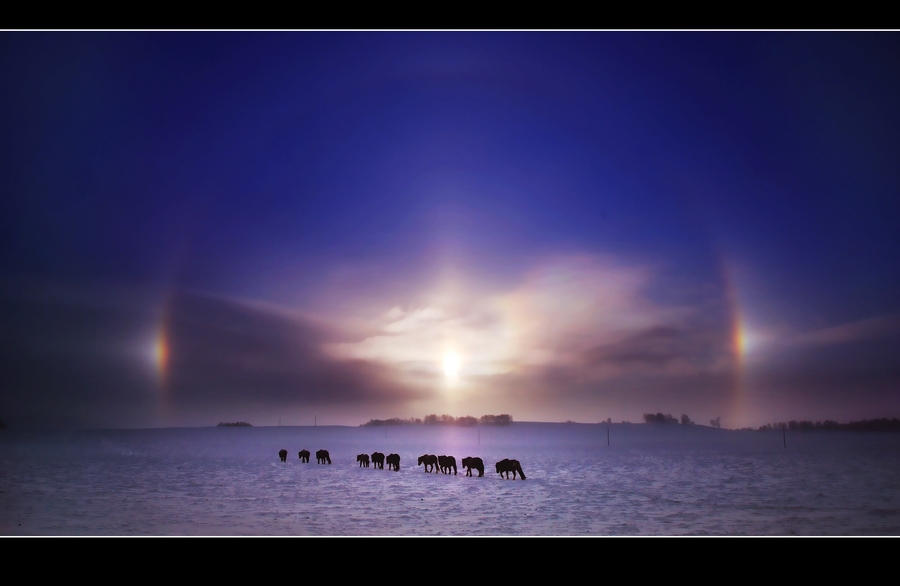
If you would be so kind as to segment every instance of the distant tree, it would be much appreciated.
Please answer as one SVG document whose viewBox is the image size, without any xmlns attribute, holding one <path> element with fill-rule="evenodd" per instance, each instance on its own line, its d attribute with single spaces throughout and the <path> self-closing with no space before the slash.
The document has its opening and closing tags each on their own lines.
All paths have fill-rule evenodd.
<svg viewBox="0 0 900 586">
<path fill-rule="evenodd" d="M 421 424 L 421 420 L 394 418 L 386 420 L 372 419 L 361 425 L 365 427 L 388 426 L 395 426 L 413 424 L 417 422 Z"/>
<path fill-rule="evenodd" d="M 716 428 L 721 428 L 721 418 L 722 417 L 718 416 L 714 420 L 710 420 L 710 426 Z"/>
<path fill-rule="evenodd" d="M 683 414 L 681 416 L 681 424 L 684 425 L 692 425 L 695 423 L 690 420 L 689 415 Z"/>
<path fill-rule="evenodd" d="M 478 424 L 478 420 L 474 417 L 470 416 L 463 416 L 465 417 L 460 417 L 456 419 L 456 424 L 463 426 L 474 426 Z"/>
<path fill-rule="evenodd" d="M 655 414 L 649 413 L 643 415 L 645 423 L 654 424 L 663 424 L 678 423 L 678 419 L 670 414 L 666 415 L 659 413 Z"/>
<path fill-rule="evenodd" d="M 438 423 L 438 416 L 435 414 L 430 414 L 425 416 L 424 420 L 424 424 L 430 425 L 434 425 Z"/>
<path fill-rule="evenodd" d="M 495 415 L 489 414 L 491 415 L 485 415 L 480 418 L 480 423 L 488 425 L 508 425 L 512 423 L 512 416 L 508 414 Z"/>
</svg>

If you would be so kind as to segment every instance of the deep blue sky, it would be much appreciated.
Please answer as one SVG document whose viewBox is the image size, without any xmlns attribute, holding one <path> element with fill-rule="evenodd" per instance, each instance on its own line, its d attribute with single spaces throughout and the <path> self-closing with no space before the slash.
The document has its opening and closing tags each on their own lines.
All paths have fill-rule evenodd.
<svg viewBox="0 0 900 586">
<path fill-rule="evenodd" d="M 900 416 L 900 207 L 900 37 L 895 33 L 376 33 L 6 33 L 0 34 L 0 247 L 0 349 L 0 420 L 23 426 L 203 425 L 225 420 L 360 423 L 372 417 L 511 413 L 518 420 L 638 421 L 645 412 L 686 413 L 701 423 L 719 415 L 728 427 L 782 420 Z"/>
</svg>

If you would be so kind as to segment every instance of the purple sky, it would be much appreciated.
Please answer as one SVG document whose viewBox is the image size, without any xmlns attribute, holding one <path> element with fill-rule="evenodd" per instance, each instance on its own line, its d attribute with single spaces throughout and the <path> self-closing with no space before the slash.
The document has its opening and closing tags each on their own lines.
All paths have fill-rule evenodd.
<svg viewBox="0 0 900 586">
<path fill-rule="evenodd" d="M 900 417 L 900 36 L 896 33 L 34 33 L 0 32 L 0 186 L 0 421 L 19 427 L 210 425 L 227 419 L 259 424 L 357 424 L 373 418 L 510 413 L 517 420 L 640 421 L 643 413 L 660 411 L 735 427 L 791 419 Z"/>
</svg>

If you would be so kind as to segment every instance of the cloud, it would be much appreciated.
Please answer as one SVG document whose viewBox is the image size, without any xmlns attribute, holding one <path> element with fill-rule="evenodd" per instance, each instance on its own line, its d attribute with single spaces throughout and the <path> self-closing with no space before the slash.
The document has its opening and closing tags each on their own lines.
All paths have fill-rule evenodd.
<svg viewBox="0 0 900 586">
<path fill-rule="evenodd" d="M 389 366 L 365 359 L 339 359 L 322 352 L 322 344 L 342 335 L 334 329 L 282 311 L 263 310 L 256 306 L 238 301 L 181 293 L 170 302 L 166 333 L 170 357 L 165 384 L 176 403 L 232 402 L 291 406 L 322 403 L 396 402 L 415 398 L 418 394 L 409 386 L 399 382 Z"/>
<path fill-rule="evenodd" d="M 810 345 L 817 346 L 837 344 L 843 344 L 873 339 L 884 338 L 900 334 L 900 315 L 894 314 L 856 321 L 820 329 L 810 332 L 796 335 L 789 339 L 790 343 L 800 345 Z"/>
<path fill-rule="evenodd" d="M 285 308 L 176 291 L 164 305 L 163 295 L 122 288 L 42 286 L 0 290 L 0 351 L 4 357 L 0 373 L 0 412 L 4 421 L 15 426 L 59 427 L 76 426 L 164 426 L 169 415 L 223 413 L 226 405 L 243 414 L 243 407 L 268 406 L 273 412 L 302 405 L 338 405 L 393 404 L 417 398 L 420 394 L 412 385 L 399 381 L 389 365 L 358 359 L 339 360 L 322 352 L 324 342 L 342 339 L 343 332 Z M 154 351 L 162 333 L 168 356 L 161 374 Z"/>
<path fill-rule="evenodd" d="M 309 315 L 290 307 L 181 291 L 167 296 L 107 288 L 62 288 L 0 293 L 2 369 L 0 407 L 4 419 L 68 425 L 151 425 L 166 421 L 155 418 L 162 402 L 186 424 L 203 415 L 250 412 L 295 418 L 313 405 L 361 418 L 420 415 L 430 412 L 477 413 L 509 412 L 519 419 L 595 419 L 635 417 L 646 411 L 685 412 L 700 420 L 723 413 L 734 396 L 737 371 L 731 323 L 724 296 L 713 287 L 682 291 L 653 266 L 625 263 L 613 257 L 578 255 L 542 259 L 513 282 L 468 284 L 461 280 L 420 286 L 415 298 L 384 298 L 377 313 L 361 287 L 357 314 L 350 291 L 341 312 Z M 889 315 L 777 338 L 743 367 L 741 385 L 765 421 L 778 418 L 776 405 L 825 403 L 849 409 L 857 402 L 875 406 L 896 404 L 900 340 L 900 317 Z M 444 358 L 451 350 L 459 361 L 458 384 L 451 389 L 443 373 Z M 161 372 L 152 352 L 162 335 L 169 355 Z"/>
<path fill-rule="evenodd" d="M 592 348 L 585 353 L 586 364 L 615 368 L 619 373 L 630 370 L 651 371 L 675 375 L 728 370 L 734 367 L 734 358 L 729 342 L 727 329 L 720 327 L 713 327 L 709 324 L 658 325 L 635 332 L 611 344 L 606 344 Z"/>
<path fill-rule="evenodd" d="M 0 411 L 5 421 L 17 426 L 55 427 L 86 426 L 152 425 L 158 387 L 152 360 L 152 340 L 158 318 L 152 294 L 121 288 L 73 286 L 53 286 L 19 283 L 5 287 L 0 298 L 0 353 L 3 357 L 0 379 Z"/>
<path fill-rule="evenodd" d="M 730 338 L 731 325 L 725 311 L 710 311 L 710 298 L 699 298 L 685 304 L 683 291 L 678 291 L 678 302 L 651 296 L 650 292 L 664 280 L 652 267 L 625 264 L 610 256 L 575 255 L 543 259 L 524 274 L 512 287 L 475 292 L 457 283 L 421 297 L 420 305 L 386 307 L 372 323 L 371 334 L 360 340 L 325 345 L 328 352 L 337 357 L 363 359 L 391 365 L 406 377 L 435 385 L 441 380 L 444 353 L 452 351 L 460 358 L 459 383 L 469 405 L 505 400 L 507 408 L 529 408 L 589 392 L 601 395 L 604 388 L 627 387 L 626 380 L 641 380 L 649 388 L 661 393 L 667 381 L 696 379 L 698 387 L 708 388 L 711 378 L 721 382 L 720 391 L 730 390 L 734 359 Z"/>
<path fill-rule="evenodd" d="M 900 317 L 893 314 L 826 327 L 803 333 L 794 333 L 782 328 L 779 335 L 770 335 L 753 350 L 752 360 L 747 363 L 743 383 L 747 395 L 758 405 L 757 424 L 786 418 L 821 419 L 829 418 L 844 421 L 852 419 L 892 416 L 900 410 L 900 395 L 897 391 L 900 380 Z"/>
</svg>

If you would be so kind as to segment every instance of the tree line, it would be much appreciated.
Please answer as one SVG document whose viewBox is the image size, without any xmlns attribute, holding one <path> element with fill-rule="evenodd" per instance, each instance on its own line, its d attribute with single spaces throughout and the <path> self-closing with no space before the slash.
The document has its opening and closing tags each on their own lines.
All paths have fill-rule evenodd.
<svg viewBox="0 0 900 586">
<path fill-rule="evenodd" d="M 682 413 L 680 420 L 670 414 L 656 413 L 657 414 L 647 413 L 643 415 L 644 422 L 650 424 L 672 424 L 693 425 L 695 424 L 688 415 Z M 715 420 L 711 420 L 710 424 L 714 427 L 718 427 L 719 417 Z"/>
<path fill-rule="evenodd" d="M 491 414 L 477 418 L 470 416 L 465 416 L 456 418 L 448 414 L 444 414 L 439 416 L 435 414 L 428 414 L 423 419 L 417 418 L 393 418 L 385 420 L 376 419 L 372 419 L 360 426 L 365 427 L 389 426 L 404 425 L 449 425 L 464 426 L 487 425 L 510 425 L 513 421 L 512 415 L 506 414 L 495 415 Z"/>
<path fill-rule="evenodd" d="M 791 431 L 811 431 L 834 430 L 857 431 L 887 431 L 896 432 L 900 431 L 900 419 L 881 418 L 881 419 L 864 420 L 841 423 L 831 420 L 819 421 L 795 420 L 766 424 L 757 428 L 751 427 L 740 428 L 740 431 L 769 431 L 785 429 Z M 687 414 L 682 414 L 680 420 L 671 414 L 655 413 L 657 414 L 647 413 L 643 415 L 645 424 L 672 424 L 693 425 L 694 423 Z M 721 428 L 721 416 L 710 421 L 710 427 Z"/>
<path fill-rule="evenodd" d="M 856 431 L 885 431 L 896 432 L 900 431 L 900 419 L 896 418 L 891 419 L 885 418 L 855 421 L 847 423 L 839 423 L 833 420 L 819 421 L 800 421 L 794 420 L 763 425 L 755 430 L 760 431 L 768 431 L 786 429 L 790 431 L 814 431 L 833 430 Z M 743 428 L 749 430 L 754 428 Z"/>
</svg>

